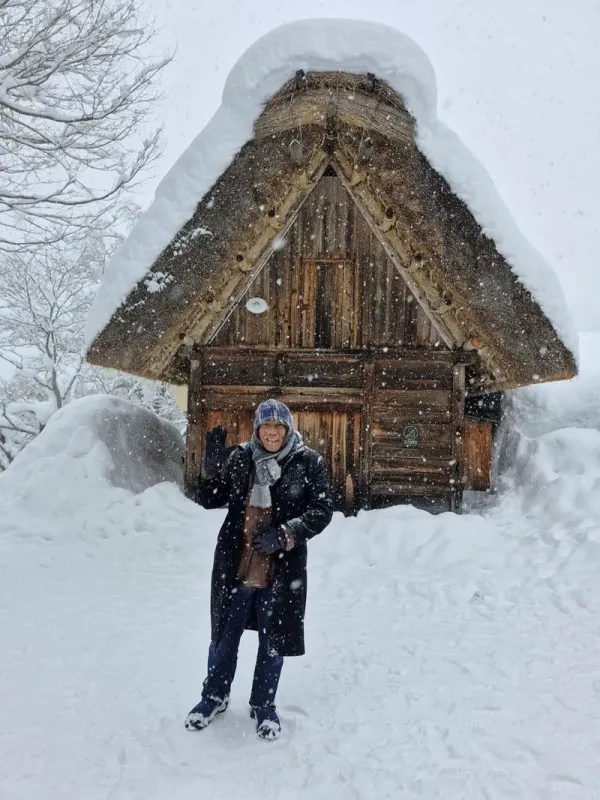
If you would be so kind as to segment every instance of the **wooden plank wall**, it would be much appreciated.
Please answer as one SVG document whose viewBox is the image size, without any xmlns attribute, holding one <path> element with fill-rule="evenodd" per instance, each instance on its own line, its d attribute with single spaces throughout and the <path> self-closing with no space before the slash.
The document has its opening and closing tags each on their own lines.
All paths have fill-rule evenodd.
<svg viewBox="0 0 600 800">
<path fill-rule="evenodd" d="M 494 428 L 493 422 L 488 420 L 465 418 L 464 423 L 464 478 L 465 488 L 476 491 L 482 491 L 489 490 L 492 485 L 491 467 L 492 463 L 493 432 Z"/>
<path fill-rule="evenodd" d="M 223 327 L 218 331 L 211 344 L 224 346 L 238 344 L 299 348 L 363 348 L 387 346 L 397 348 L 445 348 L 444 344 L 372 232 L 338 177 L 325 176 L 308 199 L 282 245 L 272 256 L 248 288 Z M 270 310 L 260 315 L 251 314 L 244 305 L 252 297 L 264 298 Z"/>
<path fill-rule="evenodd" d="M 268 396 L 276 396 L 291 407 L 297 426 L 308 444 L 323 454 L 328 465 L 338 508 L 349 510 L 408 501 L 450 510 L 461 500 L 459 443 L 462 437 L 462 421 L 455 415 L 460 414 L 461 384 L 455 377 L 465 369 L 455 363 L 456 354 L 441 351 L 416 353 L 343 353 L 316 351 L 290 351 L 203 347 L 196 362 L 193 406 L 198 433 L 194 435 L 193 449 L 203 448 L 204 433 L 218 423 L 229 428 L 229 444 L 250 439 L 254 408 Z M 406 428 L 417 430 L 416 441 L 407 436 Z M 192 462 L 199 466 L 202 455 L 195 451 Z"/>
</svg>

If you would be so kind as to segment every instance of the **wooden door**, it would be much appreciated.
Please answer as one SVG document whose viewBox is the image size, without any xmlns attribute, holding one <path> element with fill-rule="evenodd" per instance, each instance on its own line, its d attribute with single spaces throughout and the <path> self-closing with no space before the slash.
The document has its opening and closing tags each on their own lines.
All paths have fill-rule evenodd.
<svg viewBox="0 0 600 800">
<path fill-rule="evenodd" d="M 294 414 L 297 427 L 307 445 L 322 455 L 328 468 L 335 509 L 349 512 L 354 511 L 358 501 L 357 492 L 360 452 L 360 412 L 300 411 Z"/>
<path fill-rule="evenodd" d="M 435 361 L 431 357 L 426 360 L 380 359 L 375 363 L 373 400 L 370 409 L 370 448 L 371 456 L 369 481 L 372 505 L 376 507 L 406 502 L 432 510 L 455 510 L 460 503 L 461 492 L 462 456 L 461 448 L 463 427 L 462 412 L 464 396 L 460 381 L 455 374 L 456 368 L 462 375 L 462 370 L 446 360 Z"/>
<path fill-rule="evenodd" d="M 491 468 L 492 460 L 493 423 L 489 420 L 465 418 L 464 425 L 464 485 L 466 489 L 478 491 L 485 491 L 490 489 L 492 484 Z"/>
<path fill-rule="evenodd" d="M 229 410 L 225 411 L 211 410 L 206 414 L 205 433 L 217 426 L 222 426 L 226 428 L 228 432 L 226 445 L 231 446 L 245 442 L 250 440 L 253 430 L 253 422 L 254 416 L 253 412 L 244 410 L 240 411 Z"/>
</svg>

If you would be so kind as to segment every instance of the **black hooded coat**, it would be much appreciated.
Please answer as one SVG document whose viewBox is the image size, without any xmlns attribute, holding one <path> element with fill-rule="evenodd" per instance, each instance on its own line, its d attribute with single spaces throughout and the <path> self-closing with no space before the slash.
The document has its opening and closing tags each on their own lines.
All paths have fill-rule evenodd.
<svg viewBox="0 0 600 800">
<path fill-rule="evenodd" d="M 296 543 L 294 549 L 274 555 L 273 602 L 271 622 L 269 629 L 269 648 L 272 653 L 282 656 L 299 656 L 305 654 L 304 621 L 307 587 L 307 540 L 323 531 L 331 520 L 333 505 L 323 458 L 315 451 L 305 446 L 292 454 L 280 464 L 282 477 L 271 486 L 272 510 L 272 524 L 276 526 L 284 524 L 291 530 Z M 228 616 L 233 592 L 238 585 L 237 572 L 243 546 L 244 506 L 253 464 L 250 445 L 241 445 L 235 449 L 217 475 L 209 480 L 199 480 L 197 500 L 206 509 L 220 508 L 228 504 L 228 513 L 219 533 L 215 550 L 211 584 L 211 638 L 215 646 L 219 642 Z M 256 629 L 256 620 L 251 617 L 247 624 L 247 629 Z"/>
</svg>

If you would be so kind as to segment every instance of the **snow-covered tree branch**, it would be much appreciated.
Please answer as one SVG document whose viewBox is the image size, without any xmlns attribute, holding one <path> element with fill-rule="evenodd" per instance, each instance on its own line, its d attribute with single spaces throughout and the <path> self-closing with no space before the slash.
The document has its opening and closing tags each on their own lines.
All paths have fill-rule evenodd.
<svg viewBox="0 0 600 800">
<path fill-rule="evenodd" d="M 12 377 L 0 383 L 0 471 L 7 466 L 22 447 L 42 431 L 51 415 L 72 399 L 97 392 L 117 395 L 149 408 L 174 422 L 182 421 L 171 388 L 86 364 L 84 357 L 84 329 L 88 311 L 106 260 L 119 240 L 110 243 L 102 230 L 90 229 L 86 242 L 59 244 L 0 254 L 0 360 L 4 362 Z M 132 212 L 122 207 L 121 217 Z"/>
<path fill-rule="evenodd" d="M 85 231 L 91 220 L 114 209 L 120 191 L 135 185 L 143 170 L 154 161 L 160 150 L 160 131 L 150 131 L 150 117 L 156 94 L 155 81 L 167 59 L 156 61 L 149 57 L 149 46 L 154 34 L 153 21 L 143 18 L 138 0 L 56 0 L 50 4 L 36 0 L 0 0 L 0 248 L 13 249 L 19 246 L 60 241 L 67 232 Z"/>
</svg>

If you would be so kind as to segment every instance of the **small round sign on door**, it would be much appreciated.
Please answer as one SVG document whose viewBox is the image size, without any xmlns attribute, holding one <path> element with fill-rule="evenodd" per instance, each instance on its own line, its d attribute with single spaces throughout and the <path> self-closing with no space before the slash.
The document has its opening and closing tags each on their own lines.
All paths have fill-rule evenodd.
<svg viewBox="0 0 600 800">
<path fill-rule="evenodd" d="M 418 427 L 414 425 L 406 425 L 403 430 L 403 441 L 404 447 L 408 447 L 415 448 L 419 447 L 420 436 L 420 432 Z"/>
</svg>

